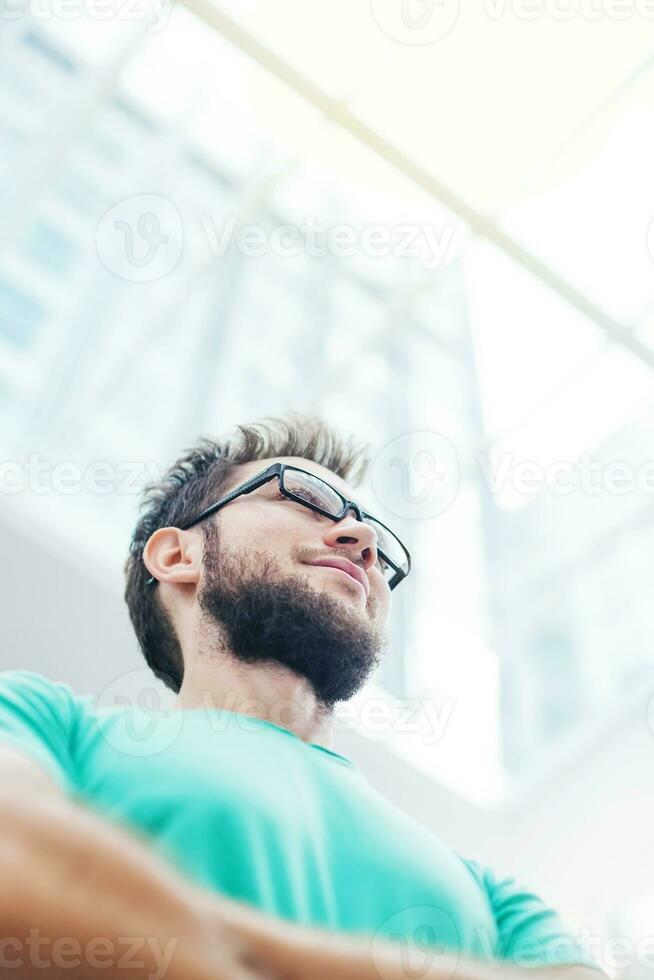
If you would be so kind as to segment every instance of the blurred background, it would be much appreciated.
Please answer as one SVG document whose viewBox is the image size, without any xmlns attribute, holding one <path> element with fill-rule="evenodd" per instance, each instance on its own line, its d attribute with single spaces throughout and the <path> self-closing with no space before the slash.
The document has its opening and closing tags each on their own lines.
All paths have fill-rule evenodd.
<svg viewBox="0 0 654 980">
<path fill-rule="evenodd" d="M 378 788 L 464 854 L 521 879 L 559 909 L 573 929 L 591 929 L 599 954 L 613 936 L 651 935 L 654 912 L 650 831 L 654 814 L 654 564 L 654 224 L 654 5 L 644 0 L 470 0 L 330 0 L 185 0 L 3 0 L 0 19 L 0 522 L 3 542 L 0 669 L 30 668 L 108 700 L 146 676 L 122 600 L 122 567 L 142 488 L 199 435 L 227 435 L 235 424 L 292 409 L 317 410 L 340 431 L 370 442 L 373 450 L 366 500 L 406 541 L 414 558 L 413 574 L 394 594 L 390 655 L 368 688 L 343 712 L 335 747 L 355 760 Z M 635 978 L 643 963 L 607 953 L 604 965 Z"/>
</svg>

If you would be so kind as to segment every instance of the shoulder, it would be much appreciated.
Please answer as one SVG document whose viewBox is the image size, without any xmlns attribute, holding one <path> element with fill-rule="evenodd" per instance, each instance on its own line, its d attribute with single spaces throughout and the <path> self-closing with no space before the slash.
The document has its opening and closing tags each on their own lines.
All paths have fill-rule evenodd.
<svg viewBox="0 0 654 980">
<path fill-rule="evenodd" d="M 68 789 L 75 783 L 75 748 L 81 721 L 86 713 L 86 698 L 77 697 L 68 684 L 52 680 L 37 672 L 26 670 L 0 670 L 0 745 L 6 749 L 17 751 L 28 756 Z"/>
<path fill-rule="evenodd" d="M 4 715 L 29 711 L 44 718 L 52 716 L 56 713 L 72 716 L 82 708 L 83 699 L 77 697 L 68 684 L 52 680 L 37 672 L 26 670 L 0 670 L 0 721 Z"/>
</svg>

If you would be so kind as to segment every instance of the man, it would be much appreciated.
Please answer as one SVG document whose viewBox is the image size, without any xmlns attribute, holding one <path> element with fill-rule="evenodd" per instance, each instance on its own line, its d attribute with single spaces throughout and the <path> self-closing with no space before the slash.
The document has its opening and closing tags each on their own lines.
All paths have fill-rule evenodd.
<svg viewBox="0 0 654 980">
<path fill-rule="evenodd" d="M 0 782 L 4 787 L 0 821 L 0 910 L 11 950 L 0 949 L 1 962 L 32 977 L 33 949 L 26 950 L 24 935 L 37 926 L 52 975 L 71 976 L 70 967 L 55 958 L 55 941 L 65 936 L 80 975 L 124 976 L 117 965 L 121 939 L 133 938 L 130 976 L 294 980 L 395 980 L 400 977 L 481 980 L 500 972 L 521 976 L 525 967 L 556 977 L 596 977 L 554 915 L 537 897 L 454 853 L 370 787 L 353 763 L 332 749 L 334 707 L 360 689 L 382 656 L 392 593 L 409 576 L 410 558 L 399 538 L 362 508 L 355 490 L 365 464 L 360 448 L 339 439 L 320 419 L 291 415 L 238 429 L 233 439 L 221 444 L 203 439 L 176 462 L 159 485 L 148 487 L 126 567 L 126 601 L 147 664 L 178 695 L 172 708 L 144 730 L 124 708 L 96 710 L 89 700 L 32 672 L 5 671 L 0 682 Z M 105 939 L 103 967 L 98 966 L 97 937 Z"/>
</svg>

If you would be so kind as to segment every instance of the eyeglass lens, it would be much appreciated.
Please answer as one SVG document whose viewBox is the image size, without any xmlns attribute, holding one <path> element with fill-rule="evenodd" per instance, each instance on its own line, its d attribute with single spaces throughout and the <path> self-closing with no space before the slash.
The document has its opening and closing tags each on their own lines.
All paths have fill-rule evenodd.
<svg viewBox="0 0 654 980">
<path fill-rule="evenodd" d="M 285 489 L 301 499 L 319 507 L 334 516 L 338 515 L 342 508 L 342 501 L 340 497 L 331 487 L 318 477 L 293 470 L 288 469 L 283 471 L 283 484 Z M 379 548 L 395 563 L 403 570 L 407 571 L 407 562 L 405 550 L 395 535 L 373 518 L 365 517 L 365 521 L 374 528 L 377 536 Z M 389 566 L 385 566 L 385 575 L 391 578 L 395 571 Z"/>
</svg>

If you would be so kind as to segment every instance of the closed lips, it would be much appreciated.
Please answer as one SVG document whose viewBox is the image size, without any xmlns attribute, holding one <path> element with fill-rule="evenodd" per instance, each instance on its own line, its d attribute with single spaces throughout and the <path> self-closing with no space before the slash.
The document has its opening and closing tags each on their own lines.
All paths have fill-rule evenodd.
<svg viewBox="0 0 654 980">
<path fill-rule="evenodd" d="M 362 585 L 367 596 L 369 592 L 369 585 L 366 574 L 353 563 L 346 560 L 335 560 L 328 560 L 312 563 L 315 565 L 325 567 L 332 567 L 348 574 Z"/>
</svg>

